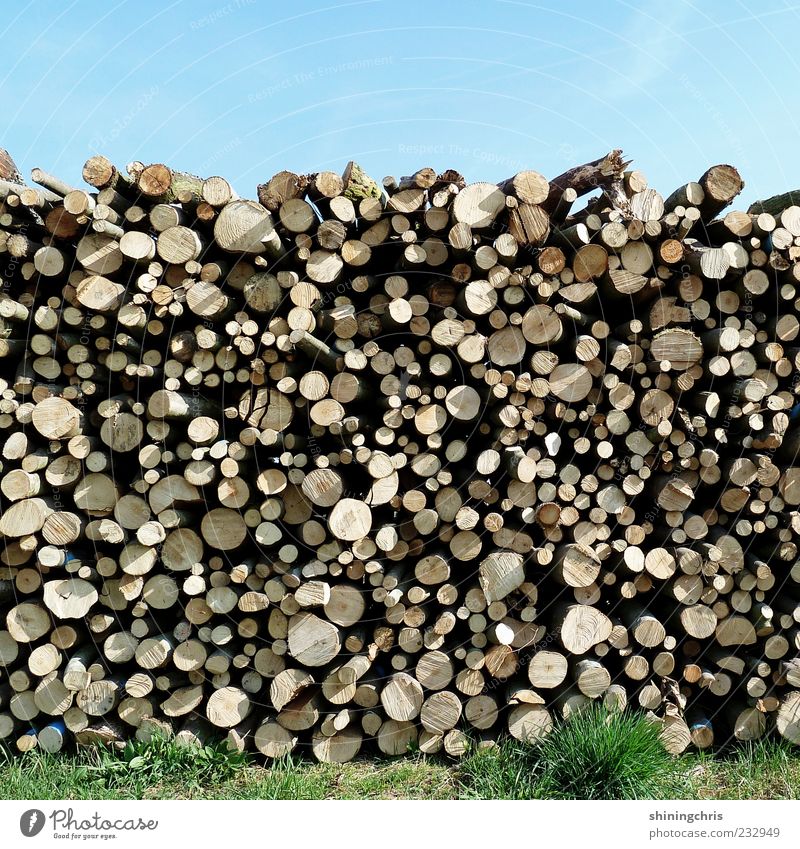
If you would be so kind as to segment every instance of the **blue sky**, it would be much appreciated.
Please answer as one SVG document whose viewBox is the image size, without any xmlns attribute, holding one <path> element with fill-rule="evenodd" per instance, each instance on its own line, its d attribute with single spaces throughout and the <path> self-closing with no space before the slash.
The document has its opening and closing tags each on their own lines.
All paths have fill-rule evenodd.
<svg viewBox="0 0 800 849">
<path fill-rule="evenodd" d="M 0 144 L 9 149 L 23 172 L 40 166 L 78 184 L 84 159 L 99 151 L 122 167 L 131 160 L 158 161 L 205 176 L 226 175 L 245 197 L 277 170 L 341 170 L 351 157 L 376 177 L 407 174 L 423 166 L 459 169 L 470 180 L 497 181 L 527 167 L 551 176 L 619 146 L 664 194 L 721 161 L 739 166 L 747 184 L 742 203 L 800 186 L 797 45 L 800 41 L 800 6 L 790 2 L 679 2 L 584 2 L 361 0 L 351 2 L 247 0 L 103 2 L 51 0 L 18 1 L 4 13 L 0 83 L 5 125 Z"/>
</svg>

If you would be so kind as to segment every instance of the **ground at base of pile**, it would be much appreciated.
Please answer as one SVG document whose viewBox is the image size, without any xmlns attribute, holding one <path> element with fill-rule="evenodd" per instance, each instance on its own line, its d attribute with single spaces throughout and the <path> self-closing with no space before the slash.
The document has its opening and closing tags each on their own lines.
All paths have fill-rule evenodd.
<svg viewBox="0 0 800 849">
<path fill-rule="evenodd" d="M 7 760 L 0 772 L 0 800 L 25 799 L 58 800 L 193 799 L 238 800 L 406 799 L 419 800 L 498 799 L 520 798 L 513 789 L 486 781 L 485 773 L 493 769 L 475 769 L 488 755 L 496 767 L 508 756 L 501 750 L 498 754 L 479 752 L 459 764 L 433 757 L 419 756 L 390 761 L 364 758 L 341 765 L 315 763 L 297 758 L 264 766 L 253 763 L 230 765 L 221 760 L 209 775 L 201 763 L 188 766 L 182 761 L 181 772 L 170 769 L 170 753 L 159 755 L 160 764 L 136 768 L 115 757 L 104 757 L 97 751 L 91 750 L 55 757 L 36 752 Z M 676 771 L 669 783 L 669 798 L 707 800 L 788 800 L 800 798 L 800 753 L 783 744 L 772 741 L 740 745 L 726 754 L 689 754 L 676 760 Z"/>
</svg>

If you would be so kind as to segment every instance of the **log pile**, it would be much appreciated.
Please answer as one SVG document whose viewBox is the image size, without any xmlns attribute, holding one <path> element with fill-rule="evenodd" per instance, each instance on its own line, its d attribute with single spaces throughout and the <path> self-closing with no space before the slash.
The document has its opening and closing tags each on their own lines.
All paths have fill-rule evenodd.
<svg viewBox="0 0 800 849">
<path fill-rule="evenodd" d="M 0 156 L 0 430 L 0 738 L 21 750 L 173 734 L 190 743 L 225 734 L 230 745 L 276 757 L 308 747 L 322 761 L 346 761 L 361 751 L 464 753 L 471 737 L 534 739 L 593 700 L 650 711 L 672 752 L 776 732 L 800 743 L 800 426 L 800 195 L 791 193 L 727 213 L 744 183 L 734 167 L 721 165 L 663 197 L 615 151 L 550 180 L 529 170 L 496 185 L 429 168 L 378 184 L 353 162 L 342 173 L 276 174 L 245 200 L 221 177 L 200 178 L 159 164 L 131 163 L 124 172 L 99 155 L 85 163 L 83 188 L 35 168 L 27 185 L 9 156 Z"/>
</svg>

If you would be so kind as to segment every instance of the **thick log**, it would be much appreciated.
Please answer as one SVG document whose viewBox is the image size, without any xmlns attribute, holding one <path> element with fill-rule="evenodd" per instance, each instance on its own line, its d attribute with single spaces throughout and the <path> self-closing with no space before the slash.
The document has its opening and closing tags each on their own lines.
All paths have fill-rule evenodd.
<svg viewBox="0 0 800 849">
<path fill-rule="evenodd" d="M 704 193 L 703 199 L 698 207 L 705 221 L 710 221 L 735 199 L 744 187 L 744 182 L 736 169 L 729 165 L 716 165 L 709 169 L 698 181 Z"/>
<path fill-rule="evenodd" d="M 579 197 L 598 187 L 607 187 L 620 182 L 625 169 L 629 163 L 622 159 L 622 150 L 614 150 L 605 156 L 586 164 L 573 168 L 550 180 L 548 195 L 543 204 L 547 212 L 555 209 L 560 201 L 564 192 L 571 189 L 575 192 L 575 196 Z"/>
</svg>

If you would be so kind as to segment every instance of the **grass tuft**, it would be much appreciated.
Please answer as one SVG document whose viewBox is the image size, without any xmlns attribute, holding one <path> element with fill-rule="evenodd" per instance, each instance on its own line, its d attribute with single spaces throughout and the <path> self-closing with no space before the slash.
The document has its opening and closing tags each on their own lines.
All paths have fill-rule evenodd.
<svg viewBox="0 0 800 849">
<path fill-rule="evenodd" d="M 549 735 L 530 745 L 508 741 L 486 751 L 480 751 L 468 758 L 462 769 L 462 782 L 470 794 L 477 798 L 532 799 L 667 799 L 682 795 L 676 760 L 665 751 L 659 740 L 659 729 L 642 714 L 634 712 L 610 713 L 596 706 L 591 706 L 559 725 Z"/>
</svg>

